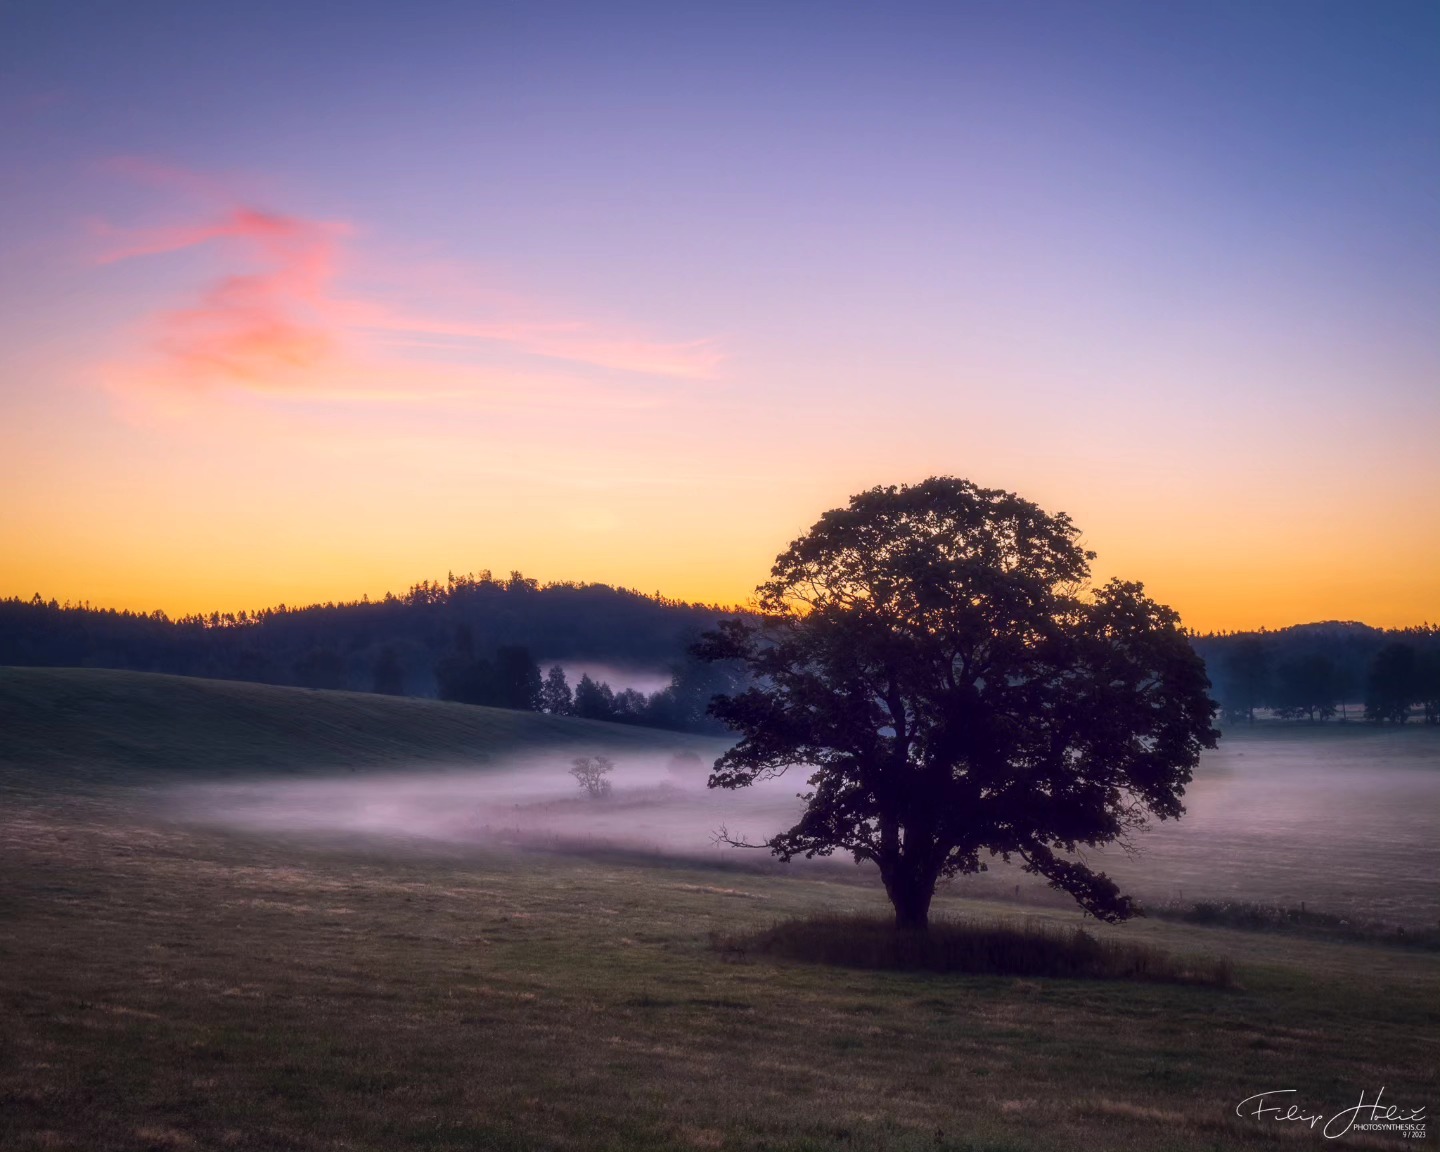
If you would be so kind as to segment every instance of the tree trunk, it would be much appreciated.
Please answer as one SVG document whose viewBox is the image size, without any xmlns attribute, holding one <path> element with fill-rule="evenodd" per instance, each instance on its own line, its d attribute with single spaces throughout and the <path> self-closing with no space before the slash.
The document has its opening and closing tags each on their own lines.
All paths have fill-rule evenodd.
<svg viewBox="0 0 1440 1152">
<path fill-rule="evenodd" d="M 908 870 L 897 869 L 895 873 L 885 878 L 886 889 L 895 911 L 895 924 L 898 931 L 928 931 L 928 914 L 934 891 L 934 881 L 914 874 Z"/>
</svg>

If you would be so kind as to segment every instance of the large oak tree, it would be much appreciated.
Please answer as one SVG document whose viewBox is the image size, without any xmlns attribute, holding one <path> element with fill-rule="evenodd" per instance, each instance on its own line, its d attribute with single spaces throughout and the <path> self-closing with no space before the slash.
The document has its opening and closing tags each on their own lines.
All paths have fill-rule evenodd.
<svg viewBox="0 0 1440 1152">
<path fill-rule="evenodd" d="M 1124 920 L 1134 908 L 1112 880 L 1076 857 L 1081 848 L 1122 840 L 1152 817 L 1175 818 L 1200 752 L 1217 741 L 1206 673 L 1172 610 L 1148 599 L 1138 583 L 1088 584 L 1090 554 L 1067 515 L 1051 515 L 1016 495 L 941 476 L 912 486 L 874 488 L 827 514 L 777 559 L 770 580 L 758 589 L 759 615 L 724 622 L 696 647 L 704 658 L 743 660 L 755 679 L 748 691 L 716 698 L 711 710 L 742 737 L 715 765 L 711 787 L 739 788 L 797 767 L 810 774 L 806 808 L 797 825 L 766 842 L 781 860 L 843 852 L 877 865 L 901 928 L 924 928 L 938 880 L 984 869 L 989 856 L 1015 860 L 1103 920 Z"/>
</svg>

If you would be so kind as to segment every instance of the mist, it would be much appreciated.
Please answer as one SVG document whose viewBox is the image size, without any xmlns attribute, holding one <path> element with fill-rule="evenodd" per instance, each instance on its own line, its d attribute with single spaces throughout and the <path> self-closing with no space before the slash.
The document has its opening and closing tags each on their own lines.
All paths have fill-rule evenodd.
<svg viewBox="0 0 1440 1152">
<path fill-rule="evenodd" d="M 648 697 L 670 686 L 673 676 L 671 672 L 661 669 L 638 667 L 626 667 L 601 662 L 541 659 L 537 661 L 542 673 L 557 664 L 563 669 L 568 683 L 573 689 L 586 674 L 597 683 L 604 683 L 617 693 L 627 690 L 635 690 Z"/>
<path fill-rule="evenodd" d="M 1440 904 L 1440 844 L 1435 835 L 1435 814 L 1440 811 L 1440 733 L 1416 728 L 1400 731 L 1354 726 L 1289 727 L 1272 732 L 1227 731 L 1218 749 L 1205 752 L 1183 799 L 1187 811 L 1179 820 L 1153 821 L 1128 843 L 1082 850 L 1081 856 L 1146 905 L 1240 902 L 1309 910 L 1399 925 L 1433 927 Z M 1041 881 L 992 858 L 987 872 L 955 881 L 950 889 L 959 895 L 1032 900 L 1066 906 L 1069 899 L 1050 892 Z"/>
<path fill-rule="evenodd" d="M 1440 845 L 1435 837 L 1436 814 L 1440 812 L 1440 741 L 1433 730 L 1396 731 L 1354 726 L 1336 731 L 1290 730 L 1274 734 L 1229 733 L 1216 751 L 1206 753 L 1185 798 L 1186 815 L 1177 821 L 1156 822 L 1138 841 L 1139 853 L 1129 857 L 1116 845 L 1095 854 L 1117 881 L 1153 900 L 1242 900 L 1297 906 L 1388 922 L 1433 926 L 1440 903 Z"/>
<path fill-rule="evenodd" d="M 1440 901 L 1440 847 L 1433 836 L 1434 814 L 1440 807 L 1440 743 L 1428 732 L 1390 733 L 1358 730 L 1309 734 L 1292 730 L 1281 740 L 1235 733 L 1206 755 L 1184 797 L 1188 812 L 1178 821 L 1156 822 L 1134 837 L 1129 853 L 1116 845 L 1084 854 L 1145 904 L 1213 900 L 1273 903 L 1405 924 L 1431 924 Z M 612 750 L 611 795 L 588 797 L 569 773 L 577 749 L 508 759 L 490 767 L 464 766 L 383 776 L 357 775 L 190 785 L 170 794 L 171 811 L 182 818 L 252 831 L 384 837 L 396 843 L 429 841 L 513 850 L 623 850 L 701 863 L 766 865 L 769 853 L 715 843 L 717 830 L 756 844 L 793 825 L 804 806 L 796 794 L 807 789 L 803 769 L 736 791 L 706 788 L 711 761 L 693 753 L 634 753 Z M 947 885 L 954 895 L 1037 899 L 1069 907 L 1069 902 L 1014 866 L 987 858 L 988 871 Z M 825 861 L 795 861 L 789 867 L 876 882 L 872 869 L 856 869 L 844 852 Z"/>
<path fill-rule="evenodd" d="M 600 798 L 588 796 L 570 773 L 575 750 L 511 759 L 482 767 L 466 766 L 391 774 L 185 785 L 170 795 L 170 811 L 182 818 L 258 832 L 348 834 L 517 848 L 619 849 L 710 860 L 765 859 L 765 854 L 716 844 L 716 833 L 722 828 L 755 843 L 793 825 L 804 804 L 794 795 L 806 786 L 803 771 L 737 791 L 707 788 L 711 761 L 690 753 L 608 753 L 616 766 L 609 775 L 611 794 Z"/>
</svg>

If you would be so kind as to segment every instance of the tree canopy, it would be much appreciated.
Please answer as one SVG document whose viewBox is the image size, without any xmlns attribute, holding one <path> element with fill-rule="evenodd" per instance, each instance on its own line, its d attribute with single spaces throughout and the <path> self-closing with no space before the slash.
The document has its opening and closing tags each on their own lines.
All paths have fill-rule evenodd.
<svg viewBox="0 0 1440 1152">
<path fill-rule="evenodd" d="M 1140 584 L 1115 580 L 1096 589 L 1088 583 L 1090 554 L 1067 515 L 1052 515 L 1014 494 L 942 476 L 904 487 L 876 487 L 826 515 L 776 559 L 771 579 L 758 589 L 759 616 L 724 621 L 696 646 L 704 658 L 743 660 L 754 678 L 751 688 L 715 699 L 711 711 L 742 736 L 716 763 L 710 786 L 739 789 L 797 766 L 810 773 L 806 808 L 797 825 L 766 842 L 780 859 L 845 852 L 877 865 L 901 927 L 924 927 L 937 881 L 985 869 L 987 856 L 1015 860 L 1103 920 L 1124 920 L 1134 907 L 1109 878 L 1076 858 L 1079 850 L 1124 838 L 1152 817 L 1175 818 L 1201 749 L 1217 743 L 1205 671 L 1171 610 L 1147 598 Z"/>
</svg>

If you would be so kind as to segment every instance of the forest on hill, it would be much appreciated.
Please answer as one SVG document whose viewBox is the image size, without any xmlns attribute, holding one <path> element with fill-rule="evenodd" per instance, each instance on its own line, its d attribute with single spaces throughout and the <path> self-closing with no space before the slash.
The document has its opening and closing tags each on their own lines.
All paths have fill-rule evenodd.
<svg viewBox="0 0 1440 1152">
<path fill-rule="evenodd" d="M 306 687 L 445 698 L 470 703 L 571 712 L 578 715 L 693 730 L 715 729 L 703 714 L 710 695 L 724 687 L 728 672 L 693 661 L 687 652 L 694 639 L 734 610 L 672 600 L 600 584 L 556 583 L 542 585 L 518 572 L 498 578 L 488 571 L 417 583 L 402 594 L 355 601 L 170 618 L 164 612 L 140 613 L 49 601 L 40 597 L 0 599 L 0 665 L 113 668 Z M 586 677 L 566 686 L 568 706 L 553 677 L 542 679 L 555 665 L 604 664 L 616 670 L 669 674 L 671 687 L 648 696 Z"/>
<path fill-rule="evenodd" d="M 739 609 L 677 601 L 601 584 L 540 583 L 517 572 L 498 579 L 489 572 L 418 583 L 402 594 L 355 601 L 177 618 L 48 601 L 40 597 L 0 599 L 0 665 L 114 668 L 273 684 L 430 697 L 702 732 L 719 730 L 705 710 L 712 695 L 740 684 L 738 668 L 701 664 L 688 651 L 699 635 Z M 1431 723 L 1440 723 L 1440 627 L 1384 630 L 1353 622 L 1327 622 L 1259 632 L 1192 634 L 1227 722 L 1252 722 L 1258 715 L 1314 721 L 1360 719 L 1401 722 L 1413 713 Z M 594 677 L 567 675 L 564 665 L 602 664 L 616 670 L 669 676 L 669 686 L 648 694 Z"/>
</svg>

